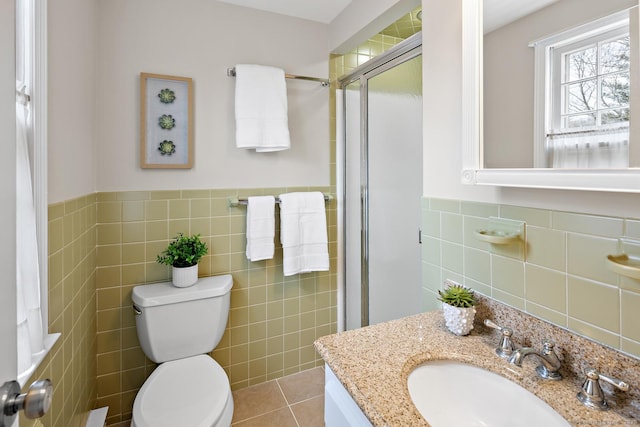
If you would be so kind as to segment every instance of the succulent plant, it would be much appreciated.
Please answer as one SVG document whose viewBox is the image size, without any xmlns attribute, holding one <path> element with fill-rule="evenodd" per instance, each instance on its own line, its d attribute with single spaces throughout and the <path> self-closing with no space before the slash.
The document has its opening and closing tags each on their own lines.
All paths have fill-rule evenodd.
<svg viewBox="0 0 640 427">
<path fill-rule="evenodd" d="M 200 240 L 200 235 L 196 234 L 191 236 L 185 236 L 183 233 L 179 233 L 174 240 L 170 242 L 166 250 L 157 256 L 157 262 L 161 264 L 169 265 L 180 268 L 196 265 L 201 257 L 207 254 L 207 247 L 205 243 Z"/>
<path fill-rule="evenodd" d="M 158 94 L 161 103 L 168 104 L 173 103 L 176 98 L 175 92 L 174 91 L 167 88 L 161 90 Z"/>
<path fill-rule="evenodd" d="M 159 125 L 162 129 L 169 130 L 175 127 L 175 119 L 170 115 L 163 114 L 163 115 L 159 117 L 158 122 Z"/>
<path fill-rule="evenodd" d="M 168 140 L 163 140 L 165 141 L 160 142 L 158 148 L 162 156 L 167 155 L 171 156 L 170 155 L 174 154 L 176 150 L 176 146 L 173 142 Z"/>
<path fill-rule="evenodd" d="M 444 291 L 438 290 L 439 295 L 438 300 L 455 307 L 467 308 L 474 306 L 476 302 L 473 290 L 458 284 L 447 286 Z"/>
</svg>

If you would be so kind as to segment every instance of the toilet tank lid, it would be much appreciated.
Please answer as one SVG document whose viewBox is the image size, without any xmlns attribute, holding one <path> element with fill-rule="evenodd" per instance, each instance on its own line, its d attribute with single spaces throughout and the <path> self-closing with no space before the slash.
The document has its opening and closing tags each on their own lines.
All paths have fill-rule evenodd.
<svg viewBox="0 0 640 427">
<path fill-rule="evenodd" d="M 218 297 L 224 295 L 230 291 L 233 282 L 232 275 L 223 275 L 199 278 L 195 285 L 185 288 L 174 287 L 171 282 L 167 282 L 138 286 L 134 287 L 132 295 L 133 303 L 140 307 L 149 307 L 158 306 L 183 302 L 200 299 Z"/>
</svg>

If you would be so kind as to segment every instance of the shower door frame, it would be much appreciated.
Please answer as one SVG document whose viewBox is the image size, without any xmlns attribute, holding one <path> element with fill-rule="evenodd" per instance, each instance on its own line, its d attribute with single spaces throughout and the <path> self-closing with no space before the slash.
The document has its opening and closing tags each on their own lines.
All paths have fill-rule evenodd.
<svg viewBox="0 0 640 427">
<path fill-rule="evenodd" d="M 346 116 L 347 112 L 346 97 L 346 90 L 348 86 L 359 81 L 360 101 L 360 186 L 361 232 L 361 289 L 360 296 L 361 328 L 370 324 L 369 309 L 369 204 L 368 191 L 369 187 L 368 150 L 369 135 L 368 108 L 368 80 L 412 59 L 422 55 L 422 33 L 418 32 L 392 48 L 377 56 L 338 79 L 338 86 L 342 94 L 342 108 L 341 117 L 337 118 L 343 124 L 337 128 L 342 135 L 337 140 L 337 168 L 338 228 L 339 263 L 338 270 L 338 331 L 346 331 L 347 319 L 347 283 L 346 242 L 347 238 L 346 227 L 347 222 L 345 204 L 347 189 L 347 169 Z"/>
</svg>

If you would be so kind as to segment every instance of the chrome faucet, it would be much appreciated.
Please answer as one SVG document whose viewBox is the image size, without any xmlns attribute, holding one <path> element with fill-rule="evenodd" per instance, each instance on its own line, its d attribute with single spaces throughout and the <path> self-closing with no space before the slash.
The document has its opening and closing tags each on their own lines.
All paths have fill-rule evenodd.
<svg viewBox="0 0 640 427">
<path fill-rule="evenodd" d="M 513 364 L 519 367 L 522 367 L 522 362 L 527 356 L 534 355 L 540 359 L 541 364 L 536 367 L 536 371 L 541 378 L 552 380 L 560 380 L 562 377 L 558 371 L 561 367 L 561 363 L 553 349 L 554 349 L 555 345 L 552 341 L 543 341 L 543 349 L 541 352 L 529 347 L 525 347 L 515 350 L 509 358 L 509 363 Z"/>
</svg>

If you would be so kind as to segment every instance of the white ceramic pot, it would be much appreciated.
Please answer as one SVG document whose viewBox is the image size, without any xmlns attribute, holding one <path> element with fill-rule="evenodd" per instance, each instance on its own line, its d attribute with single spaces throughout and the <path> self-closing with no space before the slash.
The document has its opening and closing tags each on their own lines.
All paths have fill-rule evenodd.
<svg viewBox="0 0 640 427">
<path fill-rule="evenodd" d="M 460 336 L 467 335 L 474 328 L 473 323 L 476 311 L 476 307 L 470 307 L 466 308 L 456 307 L 443 303 L 443 312 L 447 328 L 453 333 Z"/>
<path fill-rule="evenodd" d="M 177 267 L 172 267 L 172 284 L 177 287 L 188 287 L 194 285 L 198 280 L 198 264 L 190 267 L 179 268 Z"/>
</svg>

